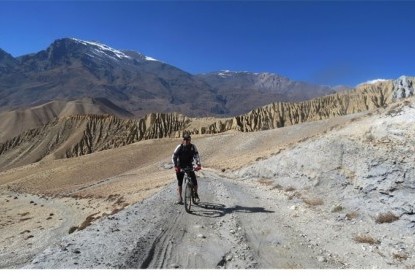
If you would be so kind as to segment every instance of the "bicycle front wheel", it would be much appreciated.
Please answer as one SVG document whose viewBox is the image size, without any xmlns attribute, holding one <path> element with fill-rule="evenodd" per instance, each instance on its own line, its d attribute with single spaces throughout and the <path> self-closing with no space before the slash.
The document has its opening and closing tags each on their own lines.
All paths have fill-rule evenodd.
<svg viewBox="0 0 415 276">
<path fill-rule="evenodd" d="M 184 203 L 186 212 L 190 213 L 191 211 L 190 212 L 192 201 L 192 190 L 189 183 L 188 182 L 186 183 L 185 192 Z"/>
</svg>

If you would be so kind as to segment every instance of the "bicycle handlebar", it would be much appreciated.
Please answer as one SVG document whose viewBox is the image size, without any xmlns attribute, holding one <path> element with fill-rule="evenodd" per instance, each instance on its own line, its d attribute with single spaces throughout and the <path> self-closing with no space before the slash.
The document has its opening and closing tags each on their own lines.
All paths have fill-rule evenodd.
<svg viewBox="0 0 415 276">
<path fill-rule="evenodd" d="M 184 168 L 181 168 L 181 171 L 186 172 L 194 171 L 198 171 L 201 170 L 201 167 L 188 167 Z"/>
</svg>

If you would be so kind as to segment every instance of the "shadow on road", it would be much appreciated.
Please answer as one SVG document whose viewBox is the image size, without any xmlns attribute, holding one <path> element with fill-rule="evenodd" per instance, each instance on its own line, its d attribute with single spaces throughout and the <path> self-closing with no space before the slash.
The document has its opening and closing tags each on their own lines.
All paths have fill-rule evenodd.
<svg viewBox="0 0 415 276">
<path fill-rule="evenodd" d="M 228 214 L 236 212 L 249 213 L 274 213 L 274 211 L 269 211 L 262 207 L 247 207 L 236 205 L 234 207 L 226 208 L 224 208 L 225 213 Z"/>
<path fill-rule="evenodd" d="M 225 215 L 237 212 L 246 213 L 274 213 L 274 211 L 267 210 L 262 207 L 248 207 L 236 205 L 232 207 L 227 207 L 223 204 L 210 203 L 206 202 L 201 202 L 192 208 L 192 214 L 199 216 L 212 217 L 221 217 Z"/>
</svg>

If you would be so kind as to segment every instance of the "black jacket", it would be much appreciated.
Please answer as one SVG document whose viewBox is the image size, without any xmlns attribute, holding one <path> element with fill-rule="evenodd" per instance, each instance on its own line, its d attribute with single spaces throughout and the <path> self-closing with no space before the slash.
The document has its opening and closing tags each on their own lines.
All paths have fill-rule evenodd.
<svg viewBox="0 0 415 276">
<path fill-rule="evenodd" d="M 186 146 L 182 144 L 181 144 L 176 147 L 172 156 L 172 163 L 173 161 L 175 167 L 182 167 L 180 168 L 188 167 L 192 167 L 193 165 L 193 160 L 195 160 L 196 164 L 199 165 L 201 164 L 199 154 L 197 149 L 195 145 L 194 144 L 190 144 Z"/>
</svg>

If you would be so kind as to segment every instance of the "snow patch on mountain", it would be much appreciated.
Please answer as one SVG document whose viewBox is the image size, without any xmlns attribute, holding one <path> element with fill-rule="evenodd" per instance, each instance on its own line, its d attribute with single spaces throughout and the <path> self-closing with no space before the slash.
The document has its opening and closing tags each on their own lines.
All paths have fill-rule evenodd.
<svg viewBox="0 0 415 276">
<path fill-rule="evenodd" d="M 92 46 L 94 49 L 94 53 L 97 55 L 104 55 L 110 57 L 108 58 L 117 59 L 135 59 L 129 55 L 128 55 L 121 51 L 110 47 L 104 44 L 96 42 L 86 41 L 74 38 L 71 39 L 86 46 Z M 144 60 L 151 61 L 157 61 L 156 59 L 143 55 L 140 54 Z"/>
<path fill-rule="evenodd" d="M 365 82 L 358 84 L 357 87 L 363 85 L 374 84 L 380 82 L 388 81 L 388 79 L 376 79 L 372 80 L 369 80 Z"/>
</svg>

